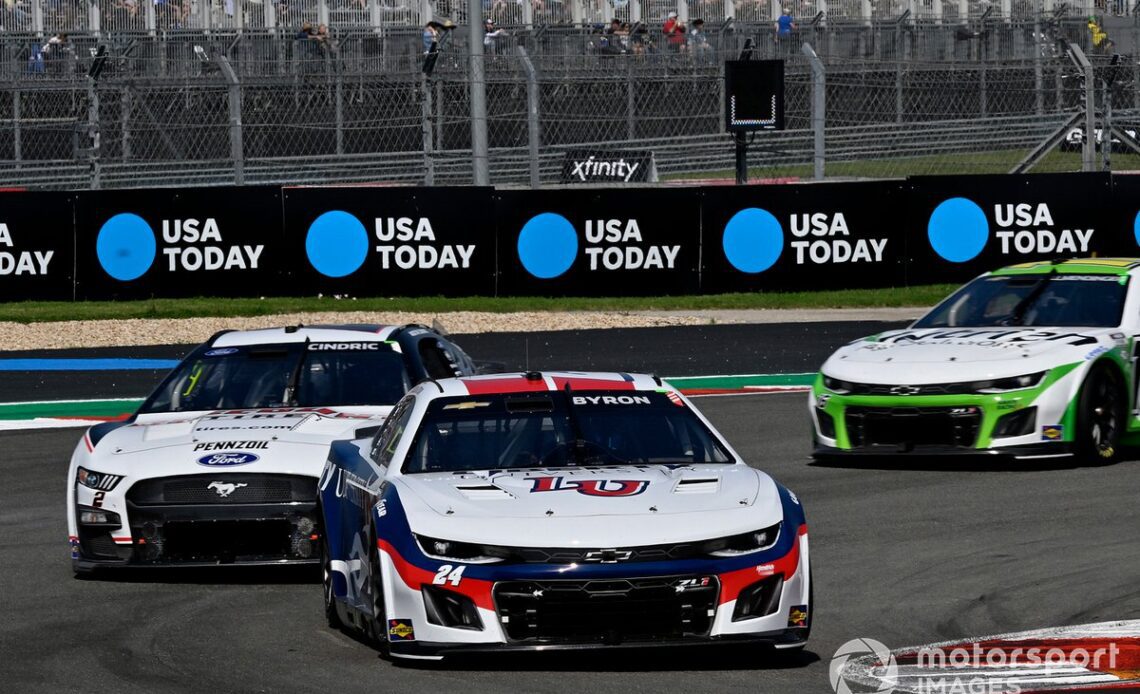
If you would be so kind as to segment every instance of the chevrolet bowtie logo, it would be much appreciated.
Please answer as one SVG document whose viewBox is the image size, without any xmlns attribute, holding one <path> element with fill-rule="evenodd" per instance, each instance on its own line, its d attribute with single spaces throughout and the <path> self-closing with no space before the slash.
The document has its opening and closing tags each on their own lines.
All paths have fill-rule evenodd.
<svg viewBox="0 0 1140 694">
<path fill-rule="evenodd" d="M 626 550 L 605 549 L 587 552 L 584 557 L 584 561 L 588 562 L 609 563 L 615 563 L 628 560 L 632 555 L 632 551 Z"/>
<path fill-rule="evenodd" d="M 891 386 L 889 393 L 897 395 L 911 395 L 920 392 L 920 388 L 918 387 L 907 385 Z"/>
</svg>

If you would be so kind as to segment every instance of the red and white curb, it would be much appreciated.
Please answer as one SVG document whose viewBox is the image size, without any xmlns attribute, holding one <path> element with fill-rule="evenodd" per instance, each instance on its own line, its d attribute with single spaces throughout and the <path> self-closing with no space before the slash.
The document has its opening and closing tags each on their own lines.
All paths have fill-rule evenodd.
<svg viewBox="0 0 1140 694">
<path fill-rule="evenodd" d="M 1140 690 L 1140 619 L 1002 634 L 886 651 L 875 648 L 859 648 L 866 640 L 844 644 L 833 661 L 833 686 L 837 692 L 869 691 L 926 694 L 937 692 L 985 692 L 989 694 L 1024 692 L 1074 692 Z"/>
</svg>

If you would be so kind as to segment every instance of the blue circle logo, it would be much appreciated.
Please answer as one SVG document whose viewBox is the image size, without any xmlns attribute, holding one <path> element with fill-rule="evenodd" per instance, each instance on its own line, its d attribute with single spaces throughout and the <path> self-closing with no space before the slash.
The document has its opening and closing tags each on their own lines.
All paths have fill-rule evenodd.
<svg viewBox="0 0 1140 694">
<path fill-rule="evenodd" d="M 763 272 L 773 266 L 781 255 L 784 245 L 784 232 L 777 218 L 769 212 L 759 208 L 747 208 L 736 213 L 725 226 L 722 242 L 724 252 L 729 263 L 739 271 L 752 274 Z"/>
<path fill-rule="evenodd" d="M 361 267 L 367 256 L 369 243 L 368 234 L 362 222 L 355 216 L 347 212 L 336 210 L 322 213 L 309 227 L 306 238 L 305 248 L 310 264 L 319 272 L 328 277 L 338 278 L 352 274 Z"/>
<path fill-rule="evenodd" d="M 1140 244 L 1140 211 L 1138 211 L 1136 216 L 1134 219 L 1134 236 L 1136 241 L 1139 246 Z"/>
<path fill-rule="evenodd" d="M 519 234 L 517 245 L 518 256 L 525 269 L 533 276 L 540 279 L 551 279 L 562 275 L 573 265 L 578 253 L 578 236 L 572 224 L 563 216 L 553 213 L 542 213 L 530 219 L 523 227 Z"/>
<path fill-rule="evenodd" d="M 98 260 L 104 271 L 113 278 L 122 281 L 130 281 L 139 278 L 149 270 L 155 258 L 157 249 L 155 235 L 149 224 L 138 215 L 130 213 L 120 213 L 109 218 L 102 226 L 97 234 L 96 251 Z"/>
<path fill-rule="evenodd" d="M 945 260 L 958 263 L 969 261 L 976 257 L 984 248 L 989 236 L 989 226 L 983 209 L 972 201 L 962 197 L 955 197 L 944 201 L 935 208 L 928 222 L 928 239 L 934 251 Z"/>
</svg>

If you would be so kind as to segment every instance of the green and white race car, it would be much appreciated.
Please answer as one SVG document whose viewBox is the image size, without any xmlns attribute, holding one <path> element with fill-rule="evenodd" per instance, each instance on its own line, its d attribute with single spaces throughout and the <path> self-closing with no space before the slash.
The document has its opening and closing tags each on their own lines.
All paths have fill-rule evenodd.
<svg viewBox="0 0 1140 694">
<path fill-rule="evenodd" d="M 814 428 L 814 456 L 980 454 L 1029 459 L 1075 456 L 1086 462 L 1107 463 L 1115 460 L 1121 445 L 1140 443 L 1140 414 L 1137 410 L 1137 339 L 1140 335 L 1140 259 L 1094 259 L 1023 263 L 985 274 L 965 285 L 908 328 L 873 335 L 840 348 L 823 365 L 813 385 L 809 405 Z"/>
</svg>

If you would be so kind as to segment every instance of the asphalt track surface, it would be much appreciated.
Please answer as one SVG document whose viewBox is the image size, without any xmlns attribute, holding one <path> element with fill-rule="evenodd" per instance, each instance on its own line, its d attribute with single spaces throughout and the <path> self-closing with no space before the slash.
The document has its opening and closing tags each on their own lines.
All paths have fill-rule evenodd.
<svg viewBox="0 0 1140 694">
<path fill-rule="evenodd" d="M 809 464 L 804 394 L 704 398 L 696 401 L 745 458 L 794 489 L 806 507 L 811 533 L 816 604 L 812 640 L 803 656 L 784 663 L 759 650 L 740 648 L 517 655 L 460 660 L 442 665 L 404 667 L 385 660 L 367 645 L 323 625 L 319 587 L 312 572 L 225 570 L 201 573 L 171 572 L 113 579 L 79 580 L 70 573 L 64 516 L 64 476 L 79 429 L 0 433 L 0 601 L 0 689 L 15 692 L 583 692 L 829 692 L 827 664 L 836 648 L 853 637 L 874 638 L 893 647 L 999 632 L 1140 617 L 1140 516 L 1136 501 L 1140 461 L 1127 461 L 1111 467 L 1027 466 L 996 470 L 988 464 L 832 467 Z"/>
<path fill-rule="evenodd" d="M 682 376 L 801 372 L 814 371 L 837 346 L 865 335 L 897 327 L 904 324 L 872 321 L 852 322 L 719 325 L 523 333 L 493 333 L 452 336 L 477 360 L 492 362 L 512 370 L 533 369 L 613 370 L 656 373 L 662 376 Z M 6 372 L 0 375 L 0 402 L 89 398 L 144 397 L 166 371 L 162 370 L 87 372 Z M 170 345 L 162 346 L 0 352 L 3 358 L 64 358 L 87 357 L 182 358 L 192 346 Z"/>
</svg>

